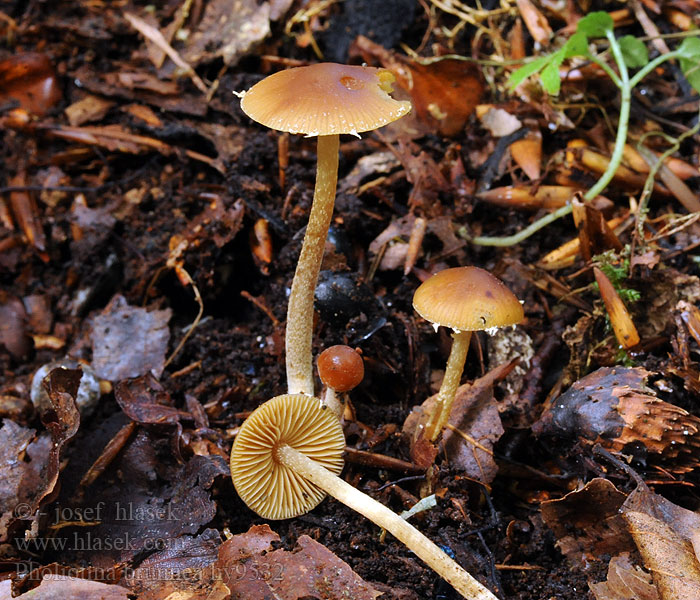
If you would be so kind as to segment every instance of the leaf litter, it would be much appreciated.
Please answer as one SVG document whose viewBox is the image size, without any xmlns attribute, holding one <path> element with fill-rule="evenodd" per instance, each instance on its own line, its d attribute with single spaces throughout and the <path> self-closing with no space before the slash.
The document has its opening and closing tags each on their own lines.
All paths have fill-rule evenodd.
<svg viewBox="0 0 700 600">
<path fill-rule="evenodd" d="M 396 95 L 414 102 L 414 114 L 379 133 L 341 143 L 341 181 L 314 332 L 314 350 L 347 342 L 361 349 L 367 378 L 346 400 L 347 480 L 399 512 L 413 508 L 412 521 L 503 598 L 675 599 L 696 597 L 698 592 L 697 453 L 700 337 L 698 323 L 698 177 L 696 8 L 693 3 L 616 5 L 594 1 L 586 17 L 578 5 L 518 1 L 505 10 L 459 2 L 385 3 L 389 21 L 335 2 L 182 1 L 153 8 L 81 5 L 15 7 L 0 14 L 0 112 L 5 178 L 0 195 L 0 442 L 0 541 L 3 550 L 4 594 L 161 598 L 171 597 L 390 598 L 452 597 L 442 583 L 399 545 L 330 500 L 302 518 L 267 525 L 247 510 L 231 488 L 226 460 L 241 421 L 260 403 L 284 390 L 282 319 L 312 191 L 312 142 L 263 131 L 244 119 L 232 94 L 281 68 L 316 62 L 322 55 L 388 68 L 396 74 Z M 442 376 L 450 339 L 413 319 L 411 293 L 433 272 L 467 263 L 485 267 L 507 280 L 524 304 L 527 320 L 515 333 L 498 342 L 476 334 L 451 423 L 438 446 L 410 447 L 418 416 L 410 408 L 430 398 Z M 546 230 L 509 247 L 481 245 L 539 222 L 551 218 Z M 92 413 L 75 405 L 91 372 Z M 623 68 L 633 82 L 634 108 L 626 119 Z M 571 211 L 574 223 L 551 217 Z M 635 343 L 620 343 L 633 326 Z M 610 172 L 609 185 L 593 189 Z"/>
</svg>

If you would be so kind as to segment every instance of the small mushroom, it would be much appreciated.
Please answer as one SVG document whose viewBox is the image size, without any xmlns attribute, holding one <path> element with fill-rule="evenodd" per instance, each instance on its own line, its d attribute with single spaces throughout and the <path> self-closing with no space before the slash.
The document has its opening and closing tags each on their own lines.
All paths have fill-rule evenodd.
<svg viewBox="0 0 700 600">
<path fill-rule="evenodd" d="M 234 441 L 231 456 L 231 472 L 234 485 L 239 495 L 248 506 L 263 518 L 278 519 L 290 518 L 304 513 L 317 505 L 327 493 L 391 533 L 448 582 L 464 597 L 474 600 L 496 600 L 495 596 L 431 541 L 406 521 L 382 504 L 353 487 L 337 476 L 343 465 L 344 436 L 341 425 L 332 412 L 323 409 L 318 399 L 301 394 L 276 396 L 259 407 L 243 423 Z"/>
<path fill-rule="evenodd" d="M 286 332 L 286 366 L 289 392 L 314 395 L 312 354 L 313 298 L 333 209 L 337 180 L 339 141 L 339 134 L 356 134 L 381 127 L 407 114 L 411 107 L 409 101 L 396 101 L 389 94 L 394 77 L 391 72 L 385 69 L 329 63 L 321 63 L 309 66 L 293 68 L 273 74 L 255 85 L 242 95 L 241 108 L 250 118 L 272 129 L 318 137 L 317 154 L 318 158 L 316 183 L 312 207 L 289 299 Z"/>
<path fill-rule="evenodd" d="M 334 345 L 322 351 L 317 360 L 317 364 L 319 376 L 326 389 L 322 397 L 322 403 L 332 410 L 339 419 L 343 412 L 343 403 L 337 398 L 337 393 L 344 393 L 350 391 L 360 384 L 364 376 L 364 362 L 359 352 L 346 345 Z"/>
<path fill-rule="evenodd" d="M 486 271 L 477 267 L 469 266 L 448 269 L 438 272 L 420 285 L 414 294 L 413 307 L 425 319 L 433 323 L 436 330 L 440 326 L 453 328 L 453 342 L 445 373 L 433 412 L 428 421 L 424 434 L 425 438 L 431 442 L 435 442 L 448 420 L 457 389 L 460 383 L 471 337 L 473 331 L 489 330 L 519 323 L 524 317 L 522 305 L 516 297 L 502 282 Z"/>
</svg>

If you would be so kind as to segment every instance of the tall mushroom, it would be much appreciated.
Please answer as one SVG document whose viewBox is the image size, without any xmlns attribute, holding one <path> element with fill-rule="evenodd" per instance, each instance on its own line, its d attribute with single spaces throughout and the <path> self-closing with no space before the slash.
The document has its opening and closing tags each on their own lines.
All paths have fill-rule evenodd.
<svg viewBox="0 0 700 600">
<path fill-rule="evenodd" d="M 424 431 L 425 439 L 435 443 L 448 420 L 454 399 L 461 380 L 472 332 L 494 329 L 519 323 L 524 317 L 522 305 L 513 293 L 498 279 L 486 271 L 477 267 L 469 266 L 443 270 L 429 278 L 418 287 L 413 297 L 413 307 L 423 318 L 438 326 L 453 328 L 453 342 L 444 377 L 437 397 L 437 401 Z"/>
<path fill-rule="evenodd" d="M 332 411 L 325 410 L 317 399 L 301 394 L 278 396 L 262 404 L 243 423 L 234 441 L 231 456 L 231 472 L 234 485 L 239 495 L 248 506 L 263 518 L 274 519 L 290 518 L 304 513 L 316 506 L 327 493 L 388 531 L 403 543 L 455 588 L 463 597 L 475 600 L 496 600 L 495 596 L 431 541 L 406 521 L 382 504 L 348 484 L 336 475 L 342 470 L 342 455 L 345 443 L 342 427 Z"/>
<path fill-rule="evenodd" d="M 241 108 L 250 118 L 272 129 L 318 137 L 317 154 L 317 175 L 313 202 L 299 260 L 292 285 L 288 307 L 286 331 L 286 366 L 289 392 L 314 395 L 312 356 L 313 297 L 334 205 L 338 165 L 339 135 L 360 133 L 381 127 L 407 114 L 411 107 L 409 101 L 395 101 L 389 94 L 394 77 L 387 69 L 324 63 L 304 67 L 299 67 L 276 73 L 263 80 L 242 95 Z"/>
</svg>

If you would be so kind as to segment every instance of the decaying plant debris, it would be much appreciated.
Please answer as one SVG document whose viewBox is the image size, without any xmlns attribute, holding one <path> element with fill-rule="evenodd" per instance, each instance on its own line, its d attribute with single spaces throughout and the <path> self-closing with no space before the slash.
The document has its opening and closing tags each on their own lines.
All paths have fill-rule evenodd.
<svg viewBox="0 0 700 600">
<path fill-rule="evenodd" d="M 700 597 L 699 479 L 700 467 L 700 99 L 700 5 L 697 1 L 491 2 L 320 0 L 176 0 L 165 3 L 10 2 L 0 3 L 0 417 L 0 535 L 3 595 L 181 598 L 458 598 L 457 593 L 398 541 L 332 498 L 293 520 L 267 521 L 249 510 L 233 489 L 228 460 L 241 425 L 258 405 L 287 391 L 285 344 L 287 301 L 313 198 L 316 141 L 265 129 L 245 116 L 235 95 L 281 69 L 330 61 L 391 71 L 395 99 L 412 103 L 411 114 L 375 132 L 340 137 L 338 189 L 314 303 L 313 354 L 342 343 L 365 367 L 359 386 L 325 395 L 317 377 L 310 389 L 334 400 L 346 438 L 344 480 L 406 518 L 499 599 L 674 600 Z M 525 320 L 513 329 L 472 335 L 466 368 L 445 429 L 421 446 L 421 427 L 434 409 L 451 343 L 450 330 L 435 330 L 412 310 L 413 292 L 436 272 L 473 265 L 498 276 L 522 303 Z"/>
</svg>

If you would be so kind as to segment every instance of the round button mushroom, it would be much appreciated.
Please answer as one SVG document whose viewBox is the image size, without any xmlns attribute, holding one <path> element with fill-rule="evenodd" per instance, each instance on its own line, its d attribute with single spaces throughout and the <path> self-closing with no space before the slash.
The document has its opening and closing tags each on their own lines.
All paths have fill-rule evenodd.
<svg viewBox="0 0 700 600">
<path fill-rule="evenodd" d="M 351 390 L 361 383 L 364 376 L 364 362 L 359 352 L 346 345 L 334 345 L 322 351 L 317 360 L 317 364 L 319 376 L 326 389 L 325 393 L 322 398 L 322 402 L 332 410 L 340 418 L 343 412 L 343 404 L 338 398 L 337 393 L 342 394 Z"/>
<path fill-rule="evenodd" d="M 286 366 L 289 392 L 314 395 L 312 353 L 313 298 L 333 209 L 337 180 L 339 141 L 339 134 L 356 134 L 381 127 L 407 114 L 411 107 L 409 101 L 396 101 L 389 95 L 394 77 L 390 71 L 371 67 L 351 66 L 329 63 L 321 63 L 309 66 L 293 68 L 273 74 L 255 85 L 242 95 L 241 108 L 250 118 L 272 129 L 318 137 L 317 153 L 318 161 L 314 198 L 289 300 L 286 331 Z"/>
<path fill-rule="evenodd" d="M 420 316 L 434 324 L 436 331 L 438 326 L 450 327 L 454 330 L 452 347 L 434 410 L 427 423 L 424 435 L 430 442 L 435 442 L 448 420 L 457 389 L 460 383 L 471 337 L 473 331 L 490 330 L 519 323 L 524 317 L 522 305 L 514 294 L 498 279 L 486 271 L 477 267 L 469 266 L 448 269 L 438 272 L 420 285 L 414 294 L 413 306 Z"/>
</svg>

